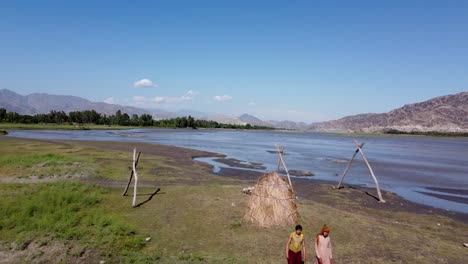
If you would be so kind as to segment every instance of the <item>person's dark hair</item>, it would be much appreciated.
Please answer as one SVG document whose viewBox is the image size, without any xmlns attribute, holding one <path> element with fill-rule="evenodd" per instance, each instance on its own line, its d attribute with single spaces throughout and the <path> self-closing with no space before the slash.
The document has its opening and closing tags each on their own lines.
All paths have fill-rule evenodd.
<svg viewBox="0 0 468 264">
<path fill-rule="evenodd" d="M 302 226 L 300 225 L 296 225 L 295 230 L 297 231 L 298 230 L 302 230 Z"/>
</svg>

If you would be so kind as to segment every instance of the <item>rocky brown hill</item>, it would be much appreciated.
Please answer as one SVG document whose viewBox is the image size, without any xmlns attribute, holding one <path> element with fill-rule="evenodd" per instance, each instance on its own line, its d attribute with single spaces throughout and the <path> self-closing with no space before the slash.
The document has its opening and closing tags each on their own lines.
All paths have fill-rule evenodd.
<svg viewBox="0 0 468 264">
<path fill-rule="evenodd" d="M 387 130 L 394 129 L 407 132 L 415 131 L 468 132 L 468 92 L 464 92 L 456 94 L 438 97 L 420 103 L 410 104 L 386 113 L 376 114 L 362 114 L 346 117 L 336 120 L 312 124 L 308 129 L 313 131 L 328 132 L 383 132 Z"/>
</svg>

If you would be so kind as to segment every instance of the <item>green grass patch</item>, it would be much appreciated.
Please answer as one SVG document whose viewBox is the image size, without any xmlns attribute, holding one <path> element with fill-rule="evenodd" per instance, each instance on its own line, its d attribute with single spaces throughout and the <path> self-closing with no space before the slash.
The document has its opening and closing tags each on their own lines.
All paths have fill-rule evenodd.
<svg viewBox="0 0 468 264">
<path fill-rule="evenodd" d="M 29 178 L 31 176 L 36 176 L 40 178 L 55 177 L 66 178 L 71 177 L 108 179 L 126 181 L 130 175 L 132 162 L 132 145 L 128 146 L 128 151 L 122 151 L 106 150 L 83 144 L 78 141 L 73 141 L 57 143 L 32 140 L 25 140 L 8 137 L 0 137 L 0 149 L 2 153 L 0 157 L 0 178 L 11 177 Z M 219 179 L 225 181 L 230 179 L 206 175 L 207 168 L 199 164 L 188 166 L 180 166 L 171 158 L 142 153 L 138 167 L 138 171 L 141 180 L 174 183 L 182 181 L 191 181 L 204 182 Z"/>
<path fill-rule="evenodd" d="M 388 137 L 388 138 L 395 137 L 409 137 L 420 138 L 424 137 L 435 138 L 468 138 L 468 133 L 446 132 L 442 132 L 432 131 L 430 132 L 400 132 L 402 133 L 392 132 L 389 133 L 385 132 L 376 133 L 352 132 L 348 133 L 342 132 L 331 132 L 326 134 L 333 136 L 358 137 Z"/>
<path fill-rule="evenodd" d="M 430 131 L 409 131 L 411 132 L 402 131 L 395 129 L 391 129 L 383 132 L 384 134 L 399 135 L 416 135 L 432 137 L 468 137 L 468 132 L 450 132 Z"/>
<path fill-rule="evenodd" d="M 136 229 L 122 218 L 115 214 L 107 212 L 101 205 L 107 191 L 102 188 L 74 182 L 58 182 L 56 183 L 46 183 L 30 185 L 18 184 L 0 184 L 0 191 L 0 210 L 2 214 L 0 221 L 0 237 L 4 240 L 21 242 L 47 236 L 60 240 L 72 240 L 97 249 L 106 255 L 111 256 L 125 251 L 140 250 L 144 245 L 143 236 L 137 233 Z"/>
<path fill-rule="evenodd" d="M 22 167 L 27 168 L 35 166 L 53 166 L 65 164 L 65 165 L 73 162 L 77 160 L 71 157 L 68 157 L 60 154 L 50 153 L 42 154 L 44 153 L 33 153 L 25 155 L 20 156 L 14 155 L 10 155 L 8 154 L 0 156 L 0 166 L 13 167 Z"/>
<path fill-rule="evenodd" d="M 43 149 L 43 151 L 30 151 L 31 148 L 27 147 L 25 148 L 18 148 L 14 151 L 9 151 L 0 156 L 0 175 L 7 176 L 20 176 L 24 177 L 33 176 L 43 177 L 52 176 L 63 176 L 67 175 L 72 176 L 85 174 L 89 173 L 90 158 L 84 156 L 82 157 L 70 155 L 66 153 L 62 153 L 49 149 Z"/>
<path fill-rule="evenodd" d="M 0 177 L 22 177 L 37 176 L 40 178 L 52 176 L 58 177 L 65 176 L 93 176 L 105 178 L 124 179 L 128 176 L 128 164 L 130 164 L 130 154 L 126 154 L 121 152 L 115 152 L 110 155 L 108 151 L 101 150 L 90 147 L 81 147 L 78 142 L 64 144 L 60 144 L 38 141 L 25 141 L 6 137 L 0 140 L 0 148 L 2 151 L 0 158 Z M 113 158 L 105 158 L 110 156 Z"/>
</svg>

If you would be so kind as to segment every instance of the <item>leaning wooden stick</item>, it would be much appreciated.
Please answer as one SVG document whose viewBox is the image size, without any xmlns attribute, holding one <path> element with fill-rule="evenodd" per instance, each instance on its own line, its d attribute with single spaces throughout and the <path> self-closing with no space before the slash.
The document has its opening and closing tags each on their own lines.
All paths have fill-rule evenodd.
<svg viewBox="0 0 468 264">
<path fill-rule="evenodd" d="M 133 169 L 132 169 L 130 177 L 126 187 L 122 195 L 122 196 L 126 196 L 130 185 L 133 178 L 133 173 L 134 173 Z M 138 166 L 139 158 L 140 158 L 141 152 L 139 152 L 137 158 L 135 166 L 136 167 Z"/>
<path fill-rule="evenodd" d="M 379 201 L 383 203 L 385 203 L 385 201 L 383 198 L 381 193 L 379 184 L 369 163 L 362 150 L 361 145 L 360 147 L 356 140 L 354 140 L 356 146 L 367 166 L 373 179 L 375 183 L 378 195 Z"/>
<path fill-rule="evenodd" d="M 277 166 L 277 173 L 279 173 L 281 161 L 279 157 L 278 159 Z M 282 154 L 284 151 L 284 147 L 282 147 L 281 152 Z"/>
<path fill-rule="evenodd" d="M 135 207 L 136 205 L 137 188 L 138 180 L 138 175 L 136 169 L 136 148 L 134 148 L 133 155 L 133 173 L 135 180 L 134 188 L 133 201 L 132 206 Z"/>
<path fill-rule="evenodd" d="M 342 175 L 338 184 L 336 188 L 341 188 L 342 182 L 350 167 L 350 166 L 352 163 L 354 159 L 359 151 L 360 150 L 356 149 L 351 159 L 348 163 L 343 174 Z"/>
<path fill-rule="evenodd" d="M 336 188 L 338 189 L 341 188 L 342 182 L 348 171 L 354 159 L 359 151 L 359 149 L 356 149 L 351 159 L 348 163 L 343 174 Z M 364 145 L 364 143 L 363 143 L 360 145 L 361 149 Z M 357 144 L 357 142 L 354 138 L 355 144 Z"/>
<path fill-rule="evenodd" d="M 290 177 L 290 175 L 286 165 L 282 157 L 282 150 L 281 152 L 279 148 L 275 143 L 275 146 L 279 156 L 279 158 L 287 174 L 288 180 L 292 191 L 294 192 L 292 184 Z M 284 148 L 283 149 L 284 151 Z"/>
</svg>

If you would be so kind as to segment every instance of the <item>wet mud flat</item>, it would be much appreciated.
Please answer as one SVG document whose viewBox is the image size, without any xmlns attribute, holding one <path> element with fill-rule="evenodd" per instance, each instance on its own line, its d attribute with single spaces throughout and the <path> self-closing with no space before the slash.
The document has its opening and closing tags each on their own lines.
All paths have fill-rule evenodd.
<svg viewBox="0 0 468 264">
<path fill-rule="evenodd" d="M 322 180 L 313 180 L 293 177 L 292 180 L 294 190 L 298 199 L 304 199 L 322 203 L 347 210 L 361 209 L 365 208 L 376 209 L 388 212 L 404 212 L 420 214 L 445 216 L 461 222 L 468 223 L 468 214 L 438 208 L 409 201 L 399 196 L 393 192 L 382 190 L 382 195 L 386 202 L 382 203 L 378 202 L 377 196 L 375 188 L 370 188 L 357 185 L 351 185 L 345 184 L 343 189 L 336 189 L 337 182 L 333 182 Z M 232 168 L 222 168 L 217 174 L 222 176 L 245 180 L 252 187 L 263 173 L 256 171 L 241 170 Z M 343 199 L 342 201 L 347 200 L 353 201 L 353 204 L 342 202 L 338 199 L 330 199 L 331 196 L 335 197 L 337 196 Z M 468 191 L 460 189 L 450 189 L 451 192 L 464 194 Z"/>
</svg>

